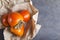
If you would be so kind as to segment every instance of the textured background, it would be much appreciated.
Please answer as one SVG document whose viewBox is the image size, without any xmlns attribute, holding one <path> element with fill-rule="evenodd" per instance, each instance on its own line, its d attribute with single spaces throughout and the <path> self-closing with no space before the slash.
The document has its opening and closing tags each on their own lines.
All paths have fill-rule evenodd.
<svg viewBox="0 0 60 40">
<path fill-rule="evenodd" d="M 34 39 L 35 40 L 60 40 L 60 0 L 32 0 L 35 7 L 38 8 L 40 13 L 39 14 L 38 23 L 42 25 L 42 27 L 37 35 Z"/>
</svg>

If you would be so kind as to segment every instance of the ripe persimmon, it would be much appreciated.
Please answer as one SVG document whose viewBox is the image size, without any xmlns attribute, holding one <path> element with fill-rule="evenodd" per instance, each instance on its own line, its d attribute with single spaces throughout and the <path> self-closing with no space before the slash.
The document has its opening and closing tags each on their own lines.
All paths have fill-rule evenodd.
<svg viewBox="0 0 60 40">
<path fill-rule="evenodd" d="M 23 10 L 19 13 L 23 16 L 25 22 L 28 22 L 30 19 L 30 12 L 27 10 Z"/>
<path fill-rule="evenodd" d="M 8 22 L 11 27 L 13 27 L 18 24 L 20 20 L 23 21 L 24 20 L 22 15 L 17 12 L 12 12 L 8 14 Z"/>
<path fill-rule="evenodd" d="M 1 20 L 2 24 L 6 27 L 9 26 L 7 20 L 7 18 L 8 14 L 5 14 L 1 16 Z"/>
<path fill-rule="evenodd" d="M 12 27 L 10 29 L 11 32 L 17 36 L 22 37 L 24 33 L 24 25 L 21 25 L 23 26 L 19 26 L 21 27 L 17 29 Z"/>
</svg>

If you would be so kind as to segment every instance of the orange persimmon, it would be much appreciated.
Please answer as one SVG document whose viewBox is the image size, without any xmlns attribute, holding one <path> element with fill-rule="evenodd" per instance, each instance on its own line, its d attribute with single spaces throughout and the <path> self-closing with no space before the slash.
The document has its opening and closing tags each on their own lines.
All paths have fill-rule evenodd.
<svg viewBox="0 0 60 40">
<path fill-rule="evenodd" d="M 25 22 L 28 22 L 30 19 L 30 12 L 27 10 L 23 10 L 19 13 L 23 16 Z"/>
<path fill-rule="evenodd" d="M 8 14 L 8 22 L 11 27 L 13 27 L 18 24 L 20 20 L 23 21 L 24 20 L 22 15 L 17 12 L 12 12 Z"/>
<path fill-rule="evenodd" d="M 9 27 L 7 20 L 7 18 L 8 14 L 5 14 L 1 16 L 1 20 L 3 25 L 7 27 L 8 25 Z"/>
<path fill-rule="evenodd" d="M 23 24 L 20 28 L 16 29 L 12 27 L 10 29 L 11 32 L 17 36 L 18 36 L 22 37 L 24 33 L 24 26 Z"/>
</svg>

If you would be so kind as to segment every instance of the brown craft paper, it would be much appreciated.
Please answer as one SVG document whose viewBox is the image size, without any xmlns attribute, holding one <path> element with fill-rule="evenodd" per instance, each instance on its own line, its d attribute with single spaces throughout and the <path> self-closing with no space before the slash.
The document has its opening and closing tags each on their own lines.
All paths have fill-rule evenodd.
<svg viewBox="0 0 60 40">
<path fill-rule="evenodd" d="M 8 31 L 8 28 L 5 28 L 4 33 L 3 31 L 4 36 L 4 40 L 32 40 L 36 35 L 40 29 L 41 27 L 41 25 L 37 24 L 38 14 L 39 13 L 37 9 L 32 5 L 32 1 L 30 0 L 12 0 L 14 1 L 10 0 L 12 1 L 10 3 L 12 4 L 7 5 L 9 4 L 5 4 L 4 6 L 4 4 L 1 6 L 0 7 L 0 15 L 1 13 L 0 17 L 1 19 L 1 15 L 2 15 L 8 12 L 8 9 L 4 8 L 7 7 L 11 10 L 13 11 L 17 11 L 26 9 L 29 10 L 32 15 L 32 19 L 34 20 L 35 29 L 34 27 L 33 37 L 31 38 L 30 36 L 32 35 L 29 35 L 29 31 L 30 31 L 29 29 L 28 32 L 26 34 L 25 38 L 21 38 L 16 36 L 12 36 L 14 35 Z M 4 27 L 1 23 L 0 21 L 0 29 L 4 28 Z M 3 2 L 6 0 L 2 1 L 0 0 L 0 2 L 5 3 Z M 8 0 L 7 0 L 8 2 L 10 1 Z M 0 3 L 0 4 L 1 4 L 2 3 Z M 32 22 L 33 22 L 33 21 L 32 20 Z"/>
</svg>

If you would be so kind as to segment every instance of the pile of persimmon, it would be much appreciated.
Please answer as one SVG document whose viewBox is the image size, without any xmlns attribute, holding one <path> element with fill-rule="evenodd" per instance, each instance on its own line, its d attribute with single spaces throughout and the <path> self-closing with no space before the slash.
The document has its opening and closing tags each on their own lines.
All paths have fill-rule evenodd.
<svg viewBox="0 0 60 40">
<path fill-rule="evenodd" d="M 11 12 L 7 14 L 2 15 L 1 19 L 2 23 L 5 27 L 9 27 L 10 28 L 10 32 L 18 36 L 23 36 L 24 32 L 24 22 L 28 22 L 30 19 L 30 12 L 27 10 L 23 10 L 19 12 Z"/>
</svg>

